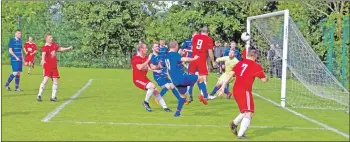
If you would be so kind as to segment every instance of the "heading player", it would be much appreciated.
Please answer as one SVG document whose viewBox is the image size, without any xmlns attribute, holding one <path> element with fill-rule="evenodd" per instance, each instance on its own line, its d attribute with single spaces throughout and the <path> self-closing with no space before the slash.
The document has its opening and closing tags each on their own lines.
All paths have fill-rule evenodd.
<svg viewBox="0 0 350 142">
<path fill-rule="evenodd" d="M 52 34 L 48 33 L 44 36 L 45 44 L 42 48 L 42 52 L 41 65 L 43 65 L 44 69 L 44 77 L 42 82 L 40 85 L 39 92 L 37 97 L 37 101 L 42 101 L 42 94 L 48 80 L 50 77 L 53 81 L 52 91 L 52 95 L 49 101 L 58 102 L 56 95 L 60 76 L 59 75 L 57 61 L 57 55 L 56 57 L 57 52 L 64 51 L 72 50 L 71 46 L 66 48 L 64 47 L 59 46 L 58 44 L 53 41 L 53 37 Z"/>
<path fill-rule="evenodd" d="M 165 101 L 159 93 L 155 86 L 147 77 L 147 73 L 149 69 L 150 69 L 148 65 L 150 61 L 152 56 L 147 56 L 147 52 L 148 50 L 146 45 L 142 42 L 137 45 L 137 54 L 132 57 L 132 62 L 133 78 L 133 82 L 135 86 L 143 90 L 146 90 L 146 95 L 145 99 L 142 104 L 146 109 L 147 111 L 151 112 L 152 110 L 150 106 L 149 105 L 149 98 L 153 95 L 151 94 L 155 95 L 155 96 L 157 100 L 166 112 L 171 112 L 171 110 L 167 108 Z"/>
<path fill-rule="evenodd" d="M 230 78 L 236 75 L 236 80 L 234 84 L 233 91 L 234 97 L 238 105 L 240 112 L 240 114 L 230 123 L 230 127 L 233 133 L 238 136 L 239 139 L 243 139 L 248 138 L 245 136 L 245 132 L 249 126 L 254 112 L 254 103 L 252 93 L 252 88 L 255 77 L 258 77 L 264 83 L 268 81 L 268 77 L 264 74 L 263 69 L 259 64 L 255 62 L 258 56 L 258 52 L 254 49 L 250 49 L 248 52 L 248 55 L 246 59 L 244 59 L 238 63 L 236 65 L 229 74 L 229 75 L 224 82 L 222 86 L 225 86 Z M 241 122 L 240 130 L 237 135 L 237 124 Z M 222 94 L 224 90 L 224 87 L 221 87 L 220 92 Z"/>
<path fill-rule="evenodd" d="M 9 86 L 14 77 L 15 79 L 15 91 L 23 91 L 19 88 L 20 78 L 20 74 L 22 71 L 22 61 L 23 63 L 22 47 L 21 32 L 20 30 L 16 30 L 15 33 L 15 37 L 10 39 L 9 44 L 9 50 L 11 63 L 12 69 L 12 73 L 8 78 L 7 82 L 5 84 L 5 90 L 11 91 L 9 90 L 11 90 Z"/>
<path fill-rule="evenodd" d="M 215 87 L 209 96 L 209 99 L 214 99 L 217 97 L 213 95 L 217 94 L 216 93 L 221 87 L 221 86 L 225 80 L 229 77 L 229 74 L 232 69 L 239 61 L 236 57 L 235 59 L 235 52 L 234 50 L 230 50 L 229 52 L 229 56 L 227 56 L 221 57 L 216 59 L 216 62 L 225 62 L 225 73 L 222 74 L 218 80 Z M 229 83 L 233 81 L 233 78 L 231 78 L 225 87 L 224 92 L 227 96 L 227 98 L 230 98 L 231 94 L 228 90 L 229 88 Z"/>
<path fill-rule="evenodd" d="M 35 55 L 37 51 L 37 47 L 33 40 L 33 39 L 30 35 L 28 38 L 28 42 L 25 43 L 24 47 L 25 51 L 24 49 L 26 55 L 25 58 L 25 65 L 29 67 L 28 69 L 28 73 L 29 75 L 32 67 L 34 70 L 34 63 Z"/>
<path fill-rule="evenodd" d="M 182 62 L 191 62 L 196 60 L 200 58 L 199 56 L 195 55 L 194 58 L 182 57 L 181 56 L 178 52 L 178 43 L 175 41 L 171 41 L 170 44 L 170 50 L 165 59 L 165 64 L 168 70 L 168 72 L 174 84 L 182 95 L 184 96 L 187 91 L 187 86 L 192 86 L 197 82 L 199 89 L 202 90 L 204 95 L 208 96 L 205 83 L 204 82 L 204 77 L 199 76 L 195 75 L 189 75 L 183 71 L 182 64 Z M 202 103 L 206 105 L 208 103 L 204 96 L 200 95 L 199 98 Z"/>
<path fill-rule="evenodd" d="M 204 78 L 206 84 L 208 72 L 207 59 L 207 57 L 208 53 L 213 66 L 216 67 L 217 65 L 215 61 L 214 60 L 213 45 L 214 47 L 212 38 L 208 36 L 209 33 L 207 27 L 204 27 L 200 29 L 200 33 L 199 35 L 195 35 L 192 40 L 192 57 L 197 56 L 199 56 L 199 59 L 195 61 L 190 63 L 189 68 L 189 72 L 190 74 L 194 74 L 198 71 L 200 77 Z M 204 95 L 204 98 L 207 99 L 208 95 Z M 202 96 L 203 92 L 201 89 L 201 94 Z M 191 101 L 193 100 L 191 97 L 189 101 Z M 192 94 L 192 92 L 188 92 L 191 94 Z M 192 85 L 191 88 L 193 87 Z"/>
</svg>

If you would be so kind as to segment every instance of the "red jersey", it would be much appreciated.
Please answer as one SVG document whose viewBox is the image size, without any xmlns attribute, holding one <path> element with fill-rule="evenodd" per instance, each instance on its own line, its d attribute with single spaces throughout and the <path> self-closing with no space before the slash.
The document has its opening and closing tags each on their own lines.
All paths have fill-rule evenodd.
<svg viewBox="0 0 350 142">
<path fill-rule="evenodd" d="M 136 65 L 138 64 L 142 64 L 148 60 L 148 56 L 142 57 L 139 55 L 134 55 L 132 58 L 132 64 L 133 76 L 133 80 L 139 79 L 141 78 L 145 78 L 147 75 L 148 70 L 141 70 L 137 69 Z"/>
<path fill-rule="evenodd" d="M 255 79 L 255 77 L 262 78 L 266 77 L 260 64 L 248 59 L 244 59 L 235 65 L 235 67 L 233 67 L 232 71 L 234 71 L 236 76 L 236 80 L 233 88 L 235 89 L 233 90 L 239 90 L 241 89 L 247 91 L 252 91 L 252 86 Z"/>
<path fill-rule="evenodd" d="M 46 43 L 45 44 L 42 48 L 42 52 L 46 52 L 45 59 L 44 69 L 57 69 L 57 58 L 56 54 L 59 48 L 59 45 L 54 42 L 50 43 L 52 44 Z"/>
<path fill-rule="evenodd" d="M 192 57 L 196 56 L 195 55 L 199 56 L 199 59 L 197 60 L 206 61 L 207 56 L 208 52 L 209 49 L 213 49 L 213 45 L 214 46 L 212 38 L 206 35 L 197 35 L 192 38 Z"/>
<path fill-rule="evenodd" d="M 28 56 L 30 54 L 37 50 L 37 47 L 35 43 L 32 43 L 26 42 L 24 46 L 24 48 L 27 53 Z"/>
</svg>

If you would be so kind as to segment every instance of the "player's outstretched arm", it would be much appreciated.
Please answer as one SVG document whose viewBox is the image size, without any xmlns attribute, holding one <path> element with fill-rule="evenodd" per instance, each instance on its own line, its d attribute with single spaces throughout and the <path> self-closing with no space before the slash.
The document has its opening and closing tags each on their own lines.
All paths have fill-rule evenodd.
<svg viewBox="0 0 350 142">
<path fill-rule="evenodd" d="M 72 46 L 68 47 L 59 47 L 57 51 L 65 51 L 72 50 Z"/>
<path fill-rule="evenodd" d="M 263 83 L 266 83 L 268 81 L 268 77 L 265 77 L 260 79 Z"/>
<path fill-rule="evenodd" d="M 198 56 L 193 57 L 195 58 L 186 57 L 182 57 L 181 60 L 183 62 L 191 62 L 196 60 L 200 57 Z"/>
<path fill-rule="evenodd" d="M 220 62 L 225 61 L 229 58 L 226 58 L 226 56 L 224 57 L 220 57 L 215 60 L 216 62 Z"/>
</svg>

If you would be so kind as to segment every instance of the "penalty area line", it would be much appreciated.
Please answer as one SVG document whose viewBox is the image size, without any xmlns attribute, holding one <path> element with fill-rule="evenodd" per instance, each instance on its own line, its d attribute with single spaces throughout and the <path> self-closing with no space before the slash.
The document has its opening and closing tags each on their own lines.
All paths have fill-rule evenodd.
<svg viewBox="0 0 350 142">
<path fill-rule="evenodd" d="M 96 122 L 78 121 L 49 121 L 47 122 L 56 123 L 61 123 L 80 124 L 96 124 L 115 125 L 120 125 L 139 126 L 156 126 L 175 127 L 203 127 L 220 128 L 228 128 L 228 125 L 211 125 L 193 124 L 172 124 L 162 123 L 164 124 L 158 123 L 141 123 L 123 122 Z M 304 130 L 326 130 L 328 129 L 320 128 L 316 128 L 298 127 L 285 127 L 267 126 L 249 126 L 250 128 L 267 129 L 285 129 Z"/>
<path fill-rule="evenodd" d="M 90 86 L 93 80 L 94 79 L 89 79 L 89 81 L 79 90 L 74 94 L 67 100 L 51 112 L 45 117 L 40 121 L 45 122 L 47 122 L 60 112 L 64 107 L 70 103 L 76 98 L 89 86 Z"/>
<path fill-rule="evenodd" d="M 316 124 L 323 127 L 323 128 L 331 131 L 335 133 L 345 137 L 349 139 L 350 137 L 350 135 L 340 131 L 339 130 L 329 126 L 323 123 L 319 122 L 304 115 L 293 110 L 286 107 L 284 108 L 281 107 L 281 105 L 273 101 L 258 94 L 254 93 L 253 92 L 254 96 L 256 96 L 266 101 L 271 103 L 276 106 L 280 107 L 285 110 L 286 110 L 291 113 L 304 119 L 308 121 Z M 219 78 L 214 75 L 210 74 L 210 76 L 217 78 Z"/>
</svg>

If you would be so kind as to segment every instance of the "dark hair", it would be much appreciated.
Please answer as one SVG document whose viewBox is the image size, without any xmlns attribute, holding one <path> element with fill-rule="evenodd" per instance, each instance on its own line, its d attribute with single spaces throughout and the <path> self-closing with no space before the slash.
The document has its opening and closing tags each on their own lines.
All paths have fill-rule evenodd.
<svg viewBox="0 0 350 142">
<path fill-rule="evenodd" d="M 18 29 L 14 32 L 22 32 L 20 31 L 22 30 Z"/>
</svg>

